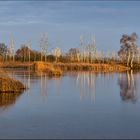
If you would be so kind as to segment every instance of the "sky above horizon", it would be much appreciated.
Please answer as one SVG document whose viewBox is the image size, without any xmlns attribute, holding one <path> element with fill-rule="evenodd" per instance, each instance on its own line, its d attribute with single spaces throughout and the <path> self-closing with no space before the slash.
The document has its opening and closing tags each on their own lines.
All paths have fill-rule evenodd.
<svg viewBox="0 0 140 140">
<path fill-rule="evenodd" d="M 32 41 L 32 49 L 38 50 L 40 37 L 42 33 L 47 33 L 49 40 L 49 48 L 50 50 L 56 47 L 60 47 L 64 52 L 72 48 L 78 48 L 80 43 L 80 36 L 83 35 L 86 43 L 90 42 L 92 37 L 96 35 L 96 46 L 98 50 L 104 51 L 113 50 L 118 51 L 120 47 L 119 41 L 123 33 L 130 34 L 136 32 L 140 37 L 140 17 L 140 1 L 78 1 L 26 1 L 0 1 L 0 42 L 4 42 L 9 46 L 10 34 L 14 34 L 13 35 L 15 42 L 16 49 L 20 47 L 20 45 L 30 40 Z"/>
</svg>

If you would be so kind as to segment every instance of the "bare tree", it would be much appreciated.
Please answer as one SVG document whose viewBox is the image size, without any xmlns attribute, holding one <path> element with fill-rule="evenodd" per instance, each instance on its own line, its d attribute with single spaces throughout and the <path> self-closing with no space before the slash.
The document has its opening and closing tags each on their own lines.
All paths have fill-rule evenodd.
<svg viewBox="0 0 140 140">
<path fill-rule="evenodd" d="M 4 61 L 6 59 L 7 61 L 7 55 L 9 55 L 9 50 L 7 46 L 8 45 L 3 44 L 5 43 L 0 43 L 0 56 Z"/>
<path fill-rule="evenodd" d="M 43 49 L 43 36 L 41 34 L 40 42 L 40 47 L 39 45 L 40 48 L 41 57 L 40 55 L 41 58 L 39 59 L 42 61 Z"/>
<path fill-rule="evenodd" d="M 91 64 L 93 61 L 96 57 L 96 40 L 95 35 L 92 39 L 91 44 Z"/>
<path fill-rule="evenodd" d="M 60 48 L 55 48 L 53 51 L 53 55 L 55 56 L 56 60 L 57 63 L 59 57 L 61 56 L 61 52 Z"/>
<path fill-rule="evenodd" d="M 10 52 L 10 56 L 14 62 L 15 60 L 15 45 L 14 40 L 12 34 L 11 36 L 9 48 Z"/>
<path fill-rule="evenodd" d="M 49 46 L 48 37 L 47 33 L 43 33 L 45 34 L 42 34 L 40 41 L 40 46 L 41 58 L 41 62 L 44 55 L 45 58 L 45 61 L 46 63 L 46 59 L 48 47 Z"/>
<path fill-rule="evenodd" d="M 43 40 L 44 38 L 43 47 L 43 53 L 45 57 L 45 61 L 46 63 L 46 58 L 49 44 L 48 40 L 48 36 L 47 33 L 44 33 L 44 37 Z"/>
<path fill-rule="evenodd" d="M 80 37 L 80 41 L 81 51 L 81 58 L 84 63 L 85 61 L 85 49 L 84 36 L 81 35 Z"/>
<path fill-rule="evenodd" d="M 80 40 L 81 52 L 82 61 L 85 62 L 87 61 L 88 62 L 92 63 L 93 59 L 95 59 L 96 53 L 96 40 L 95 36 L 92 38 L 90 43 L 89 44 L 85 44 L 84 39 L 84 37 L 82 36 L 80 36 Z"/>
<path fill-rule="evenodd" d="M 31 49 L 31 40 L 27 42 L 26 45 L 28 48 L 28 57 L 29 55 L 28 59 L 29 57 L 29 63 L 30 61 L 30 57 L 31 53 L 30 55 Z"/>
</svg>

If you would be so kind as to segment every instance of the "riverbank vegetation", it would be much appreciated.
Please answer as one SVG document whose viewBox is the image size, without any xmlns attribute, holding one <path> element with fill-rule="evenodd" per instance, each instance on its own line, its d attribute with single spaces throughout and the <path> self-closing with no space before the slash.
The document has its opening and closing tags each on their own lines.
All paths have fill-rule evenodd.
<svg viewBox="0 0 140 140">
<path fill-rule="evenodd" d="M 0 68 L 23 68 L 36 71 L 37 72 L 45 72 L 49 76 L 60 76 L 66 71 L 84 71 L 107 72 L 113 72 L 120 71 L 118 72 L 126 71 L 131 69 L 136 70 L 140 70 L 140 50 L 137 44 L 138 36 L 135 32 L 130 35 L 123 34 L 120 41 L 121 46 L 119 52 L 111 51 L 106 53 L 98 50 L 96 44 L 96 38 L 94 37 L 92 38 L 90 43 L 85 43 L 85 40 L 83 36 L 80 37 L 79 48 L 70 48 L 67 53 L 62 52 L 61 48 L 56 47 L 50 51 L 48 50 L 49 46 L 49 42 L 47 34 L 43 34 L 40 39 L 38 50 L 33 50 L 31 45 L 31 41 L 24 43 L 16 50 L 15 45 L 13 38 L 10 41 L 10 45 L 8 46 L 4 43 L 0 43 Z M 0 72 L 0 93 L 3 92 L 7 93 L 10 92 L 20 92 L 25 89 L 24 85 L 18 81 L 7 76 L 5 72 Z"/>
<path fill-rule="evenodd" d="M 85 70 L 106 71 L 121 71 L 131 69 L 139 69 L 140 67 L 140 52 L 137 43 L 138 36 L 135 32 L 130 35 L 123 34 L 120 40 L 120 42 L 121 46 L 119 51 L 118 52 L 112 51 L 113 52 L 110 51 L 106 53 L 98 50 L 96 44 L 96 39 L 97 38 L 93 37 L 90 43 L 85 43 L 85 40 L 83 36 L 80 37 L 79 46 L 79 48 L 70 48 L 67 53 L 62 52 L 61 48 L 56 47 L 50 51 L 48 51 L 49 46 L 49 42 L 47 34 L 43 34 L 40 39 L 40 44 L 39 42 L 38 50 L 32 50 L 33 46 L 31 46 L 31 41 L 22 44 L 20 48 L 16 50 L 14 44 L 15 44 L 13 38 L 10 42 L 10 46 L 5 45 L 5 43 L 0 43 L 0 67 L 9 67 L 22 68 L 31 67 L 29 68 L 35 67 L 37 71 L 38 70 L 42 70 L 47 72 L 51 75 L 61 75 L 63 70 Z M 38 65 L 38 68 L 37 66 L 33 65 Z M 44 69 L 45 66 L 45 71 Z"/>
<path fill-rule="evenodd" d="M 0 93 L 21 93 L 25 88 L 25 86 L 19 81 L 9 77 L 6 72 L 1 70 L 0 73 Z"/>
</svg>

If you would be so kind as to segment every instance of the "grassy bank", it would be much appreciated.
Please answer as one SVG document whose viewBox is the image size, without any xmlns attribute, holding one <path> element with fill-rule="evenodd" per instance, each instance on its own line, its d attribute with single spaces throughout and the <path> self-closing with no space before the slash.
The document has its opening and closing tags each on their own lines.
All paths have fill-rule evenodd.
<svg viewBox="0 0 140 140">
<path fill-rule="evenodd" d="M 61 62 L 56 63 L 52 63 L 46 62 L 38 61 L 36 62 L 30 62 L 32 63 L 27 62 L 23 63 L 19 62 L 12 62 L 2 63 L 1 62 L 0 67 L 5 68 L 22 68 L 27 69 L 29 68 L 39 72 L 45 72 L 50 76 L 58 76 L 62 75 L 63 72 L 70 71 L 87 71 L 104 72 L 119 72 L 129 70 L 130 68 L 126 66 L 118 64 L 106 64 L 92 63 L 94 64 L 88 63 L 59 63 Z"/>
<path fill-rule="evenodd" d="M 47 76 L 61 76 L 62 75 L 62 71 L 58 66 L 57 68 L 53 66 L 55 65 L 51 63 L 37 62 L 35 62 L 33 66 L 35 71 L 40 72 L 45 72 L 49 75 Z"/>
<path fill-rule="evenodd" d="M 7 77 L 7 73 L 1 70 L 0 73 L 1 77 L 0 75 L 0 93 L 21 93 L 25 88 L 25 87 L 21 82 L 9 77 L 8 75 Z"/>
<path fill-rule="evenodd" d="M 22 92 L 25 88 L 23 84 L 20 82 L 14 79 L 7 77 L 0 77 L 0 93 L 18 93 Z"/>
<path fill-rule="evenodd" d="M 115 64 L 98 64 L 82 63 L 55 63 L 53 64 L 55 68 L 59 68 L 64 71 L 90 71 L 101 72 L 99 71 L 104 72 L 120 71 L 125 71 L 130 69 L 131 68 L 121 65 L 117 64 L 113 65 Z"/>
<path fill-rule="evenodd" d="M 35 62 L 34 65 L 34 70 L 38 72 L 45 72 L 50 76 L 60 76 L 64 73 L 62 72 L 73 71 L 85 71 L 102 72 L 121 72 L 125 71 L 130 70 L 130 68 L 122 65 L 116 64 L 118 65 L 108 64 L 98 64 L 82 63 L 51 63 L 39 62 Z"/>
<path fill-rule="evenodd" d="M 34 63 L 35 62 L 20 62 L 16 61 L 16 62 L 11 61 L 9 62 L 0 62 L 0 68 L 11 68 L 24 69 L 28 69 L 29 67 L 32 68 L 32 67 Z"/>
</svg>

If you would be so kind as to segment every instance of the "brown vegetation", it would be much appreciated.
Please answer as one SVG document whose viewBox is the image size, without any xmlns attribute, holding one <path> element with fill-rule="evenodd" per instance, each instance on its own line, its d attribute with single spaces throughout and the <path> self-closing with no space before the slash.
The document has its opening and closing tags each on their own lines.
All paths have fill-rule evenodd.
<svg viewBox="0 0 140 140">
<path fill-rule="evenodd" d="M 0 67 L 5 68 L 25 68 L 25 69 L 29 68 L 29 67 L 37 72 L 45 72 L 50 76 L 58 76 L 62 75 L 62 72 L 65 71 L 93 71 L 104 72 L 121 71 L 125 71 L 130 69 L 131 68 L 124 65 L 118 64 L 106 64 L 100 63 L 102 64 L 96 63 L 84 63 L 80 62 L 68 63 L 63 63 L 59 62 L 55 63 L 56 62 L 52 63 L 48 62 L 39 61 L 37 62 L 30 62 L 32 63 L 27 62 L 23 63 L 19 62 L 3 63 L 0 64 Z"/>
<path fill-rule="evenodd" d="M 33 66 L 33 62 L 22 62 L 14 61 L 16 62 L 11 61 L 7 62 L 9 61 L 5 62 L 0 62 L 0 68 L 21 68 L 26 69 Z"/>
<path fill-rule="evenodd" d="M 114 65 L 108 64 L 98 64 L 82 63 L 54 63 L 54 67 L 60 68 L 65 71 L 71 70 L 74 71 L 72 70 L 79 71 L 83 71 L 81 70 L 87 71 L 85 70 L 90 71 L 109 71 L 107 72 L 111 71 L 109 72 L 114 71 L 122 71 L 129 70 L 129 67 L 126 67 L 118 64 Z"/>
<path fill-rule="evenodd" d="M 40 72 L 45 72 L 49 75 L 47 76 L 61 76 L 62 74 L 62 70 L 61 72 L 60 68 L 54 68 L 54 65 L 50 63 L 40 62 L 42 61 L 38 62 L 35 62 L 34 65 L 34 70 Z"/>
<path fill-rule="evenodd" d="M 6 109 L 11 106 L 14 105 L 14 104 L 17 99 L 21 94 L 19 93 L 9 94 L 11 93 L 0 93 L 0 110 L 1 108 Z"/>
<path fill-rule="evenodd" d="M 41 71 L 46 72 L 49 74 L 47 75 L 54 76 L 58 76 L 62 75 L 62 72 L 65 71 L 86 71 L 105 72 L 120 71 L 118 72 L 123 71 L 125 71 L 130 69 L 131 68 L 120 65 L 103 64 L 98 64 L 82 63 L 50 63 L 40 62 L 36 62 L 35 64 L 34 62 L 34 67 L 35 71 Z"/>
<path fill-rule="evenodd" d="M 25 88 L 25 86 L 20 82 L 7 76 L 8 77 L 1 76 L 0 79 L 0 93 L 21 93 Z"/>
</svg>

